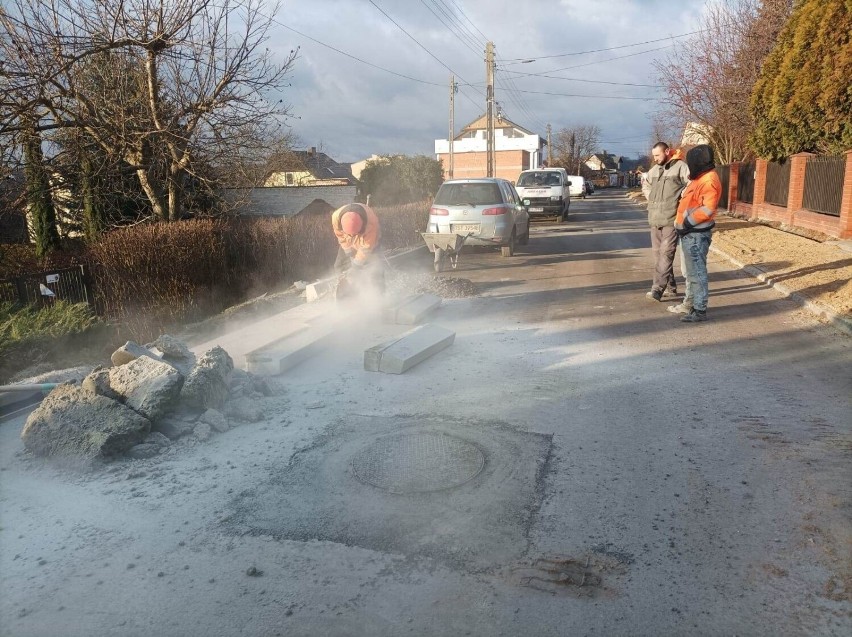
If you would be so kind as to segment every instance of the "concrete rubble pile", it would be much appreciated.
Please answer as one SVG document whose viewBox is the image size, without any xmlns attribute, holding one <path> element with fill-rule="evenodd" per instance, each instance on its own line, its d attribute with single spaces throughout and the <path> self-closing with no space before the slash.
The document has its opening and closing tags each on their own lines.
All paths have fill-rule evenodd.
<svg viewBox="0 0 852 637">
<path fill-rule="evenodd" d="M 79 383 L 65 383 L 55 388 L 28 418 L 21 434 L 26 449 L 35 455 L 66 458 L 88 464 L 125 455 L 139 459 L 153 457 L 167 450 L 173 442 L 183 437 L 203 441 L 218 433 L 223 433 L 241 422 L 257 422 L 265 416 L 260 399 L 274 394 L 266 380 L 235 368 L 231 358 L 222 347 L 214 347 L 197 358 L 182 342 L 168 335 L 164 335 L 144 347 L 130 341 L 113 353 L 111 368 L 97 367 Z"/>
</svg>

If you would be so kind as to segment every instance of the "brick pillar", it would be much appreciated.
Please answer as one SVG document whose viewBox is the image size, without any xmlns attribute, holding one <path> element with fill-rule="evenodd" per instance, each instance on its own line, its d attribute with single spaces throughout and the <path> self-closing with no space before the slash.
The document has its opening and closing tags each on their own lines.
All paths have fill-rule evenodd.
<svg viewBox="0 0 852 637">
<path fill-rule="evenodd" d="M 754 179 L 753 206 L 752 216 L 760 216 L 758 208 L 765 203 L 765 194 L 767 170 L 767 161 L 762 159 L 757 159 L 755 163 L 755 175 Z"/>
<path fill-rule="evenodd" d="M 795 225 L 794 217 L 796 212 L 802 210 L 805 175 L 807 159 L 814 154 L 803 152 L 791 156 L 789 160 L 791 162 L 789 187 L 788 194 L 787 211 L 789 219 L 788 224 Z"/>
<path fill-rule="evenodd" d="M 848 239 L 852 238 L 852 149 L 845 152 L 845 169 L 838 230 L 838 237 L 842 239 Z"/>
<path fill-rule="evenodd" d="M 738 185 L 740 162 L 732 162 L 729 166 L 728 206 L 728 211 L 734 211 L 734 205 L 737 201 Z"/>
</svg>

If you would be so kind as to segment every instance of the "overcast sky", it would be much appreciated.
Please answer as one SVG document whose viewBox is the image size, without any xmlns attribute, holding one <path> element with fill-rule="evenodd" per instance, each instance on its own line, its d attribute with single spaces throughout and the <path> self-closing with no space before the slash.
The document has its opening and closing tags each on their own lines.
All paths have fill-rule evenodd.
<svg viewBox="0 0 852 637">
<path fill-rule="evenodd" d="M 653 115 L 659 108 L 660 88 L 588 82 L 655 84 L 654 60 L 663 59 L 680 40 L 672 37 L 696 31 L 704 0 L 377 0 L 285 0 L 276 17 L 270 46 L 284 56 L 292 47 L 301 49 L 284 99 L 291 107 L 290 125 L 305 147 L 316 146 L 338 161 L 352 162 L 377 154 L 434 154 L 434 140 L 448 136 L 450 75 L 454 73 L 460 89 L 455 102 L 455 131 L 485 112 L 485 41 L 493 41 L 497 57 L 496 98 L 506 118 L 545 137 L 548 122 L 554 131 L 576 125 L 599 125 L 603 150 L 631 157 L 648 152 Z M 551 79 L 523 74 L 545 74 L 569 79 Z M 651 98 L 655 101 L 606 97 Z M 662 38 L 667 40 L 624 47 Z M 573 96 L 547 95 L 541 93 L 559 93 Z M 595 53 L 584 52 L 619 47 Z"/>
</svg>

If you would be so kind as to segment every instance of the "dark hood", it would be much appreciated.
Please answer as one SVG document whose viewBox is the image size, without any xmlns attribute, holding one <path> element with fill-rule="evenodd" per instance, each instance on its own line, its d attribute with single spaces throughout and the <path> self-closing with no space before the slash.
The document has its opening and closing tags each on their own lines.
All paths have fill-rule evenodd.
<svg viewBox="0 0 852 637">
<path fill-rule="evenodd" d="M 713 160 L 714 154 L 713 149 L 708 144 L 703 144 L 695 147 L 688 151 L 686 158 L 686 162 L 689 169 L 690 179 L 694 180 L 701 175 L 716 167 Z"/>
</svg>

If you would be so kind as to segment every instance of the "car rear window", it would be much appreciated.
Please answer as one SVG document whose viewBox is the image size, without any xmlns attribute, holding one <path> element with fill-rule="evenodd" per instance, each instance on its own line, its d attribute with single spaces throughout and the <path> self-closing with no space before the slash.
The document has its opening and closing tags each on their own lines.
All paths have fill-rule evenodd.
<svg viewBox="0 0 852 637">
<path fill-rule="evenodd" d="M 433 203 L 444 205 L 483 205 L 499 203 L 504 203 L 497 183 L 491 182 L 475 182 L 471 183 L 446 183 L 441 186 Z"/>
</svg>

